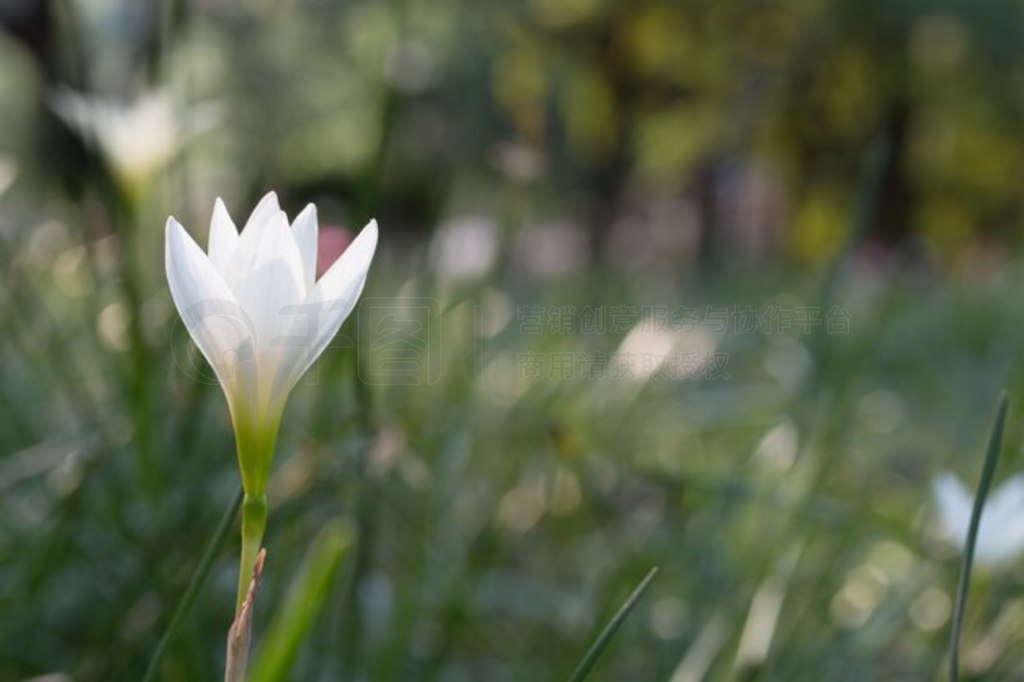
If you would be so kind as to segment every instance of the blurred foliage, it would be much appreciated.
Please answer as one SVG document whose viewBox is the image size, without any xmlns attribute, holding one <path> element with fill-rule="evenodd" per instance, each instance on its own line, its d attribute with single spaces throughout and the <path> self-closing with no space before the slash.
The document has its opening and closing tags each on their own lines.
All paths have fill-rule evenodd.
<svg viewBox="0 0 1024 682">
<path fill-rule="evenodd" d="M 891 148 L 882 201 L 871 223 L 871 237 L 944 265 L 958 265 L 973 243 L 1017 244 L 1019 131 L 1024 97 L 1021 8 L 1008 0 L 966 4 L 936 0 L 817 0 L 698 2 L 578 0 L 337 2 L 232 3 L 209 0 L 126 3 L 109 0 L 6 0 L 0 16 L 10 31 L 0 44 L 5 67 L 0 75 L 0 102 L 6 123 L 0 146 L 27 161 L 33 172 L 81 184 L 80 148 L 49 116 L 55 87 L 131 101 L 154 89 L 169 90 L 182 108 L 210 105 L 219 112 L 217 128 L 196 140 L 177 162 L 203 206 L 214 193 L 249 197 L 267 185 L 287 189 L 299 198 L 332 197 L 358 220 L 376 208 L 390 224 L 423 232 L 450 210 L 482 210 L 509 202 L 503 187 L 523 185 L 533 211 L 580 220 L 591 234 L 595 254 L 603 258 L 616 241 L 608 234 L 651 207 L 683 199 L 695 214 L 679 229 L 695 232 L 701 257 L 735 254 L 781 256 L 803 263 L 820 263 L 834 257 L 863 151 L 875 139 Z M 71 163 L 80 173 L 57 171 Z"/>
<path fill-rule="evenodd" d="M 376 215 L 383 244 L 357 317 L 291 399 L 272 482 L 267 564 L 256 619 L 257 647 L 319 530 L 341 516 L 352 521 L 356 538 L 337 580 L 321 586 L 326 602 L 294 662 L 295 680 L 472 680 L 567 679 L 594 636 L 653 564 L 662 570 L 588 679 L 932 679 L 942 664 L 957 558 L 936 536 L 927 494 L 931 474 L 948 466 L 974 481 L 996 393 L 1008 380 L 1014 406 L 1022 389 L 1019 239 L 1024 79 L 1024 8 L 1008 0 L 751 0 L 255 1 L 0 0 L 0 326 L 0 679 L 121 680 L 138 678 L 238 482 L 223 399 L 177 321 L 163 280 L 162 223 L 173 212 L 202 242 L 214 197 L 223 196 L 237 218 L 264 190 L 277 189 L 290 215 L 316 200 L 322 223 L 352 230 Z M 1024 601 L 1013 572 L 978 573 L 965 627 L 965 666 L 984 679 L 1018 679 Z M 233 596 L 235 546 L 215 572 L 160 671 L 166 681 L 218 678 Z M 598 363 L 663 338 L 636 332 L 652 314 L 686 309 L 697 318 L 669 343 L 729 359 L 722 373 L 691 369 L 617 378 Z M 849 315 L 846 331 L 719 327 L 708 313 L 839 309 Z M 422 328 L 397 329 L 414 350 L 414 372 L 390 381 L 379 354 L 379 312 L 427 311 Z M 1004 472 L 1020 465 L 1021 423 L 1011 416 Z M 583 311 L 606 316 L 601 324 L 583 324 Z M 612 311 L 635 315 L 613 328 Z"/>
</svg>

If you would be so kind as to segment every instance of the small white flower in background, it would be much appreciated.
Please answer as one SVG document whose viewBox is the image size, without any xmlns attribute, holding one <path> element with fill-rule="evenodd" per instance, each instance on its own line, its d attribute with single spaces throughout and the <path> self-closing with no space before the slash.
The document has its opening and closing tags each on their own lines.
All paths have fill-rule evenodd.
<svg viewBox="0 0 1024 682">
<path fill-rule="evenodd" d="M 217 117 L 212 105 L 199 105 L 185 109 L 178 106 L 169 92 L 165 90 L 150 91 L 130 102 L 104 97 L 88 96 L 63 88 L 51 97 L 52 108 L 65 122 L 76 130 L 86 139 L 97 146 L 121 180 L 131 184 L 147 177 L 170 161 L 188 139 L 213 127 Z"/>
<path fill-rule="evenodd" d="M 318 225 L 315 205 L 309 204 L 290 225 L 273 192 L 261 199 L 240 235 L 221 200 L 216 201 L 211 222 L 208 253 L 204 253 L 172 216 L 166 224 L 166 270 L 173 300 L 193 340 L 213 368 L 226 395 L 238 442 L 243 484 L 247 495 L 263 496 L 279 420 L 290 391 L 326 347 L 354 307 L 362 291 L 378 240 L 377 224 L 372 220 L 317 282 L 316 277 Z"/>
<path fill-rule="evenodd" d="M 498 259 L 501 237 L 499 226 L 494 220 L 486 217 L 462 216 L 441 224 L 431 242 L 429 253 L 433 265 L 440 274 L 450 280 L 459 281 L 478 279 L 486 275 L 493 267 Z"/>
<path fill-rule="evenodd" d="M 645 318 L 634 326 L 620 345 L 612 360 L 612 372 L 620 374 L 623 378 L 639 381 L 645 381 L 658 374 L 674 380 L 683 380 L 700 375 L 714 359 L 717 342 L 711 333 L 702 327 L 689 328 L 673 327 L 652 318 Z"/>
<path fill-rule="evenodd" d="M 983 508 L 975 550 L 975 561 L 979 565 L 992 567 L 1010 562 L 1024 552 L 1024 475 L 1018 475 L 1009 479 L 990 493 Z M 955 475 L 944 472 L 933 481 L 933 492 L 940 521 L 945 531 L 960 549 L 965 548 L 973 505 L 973 495 Z"/>
</svg>

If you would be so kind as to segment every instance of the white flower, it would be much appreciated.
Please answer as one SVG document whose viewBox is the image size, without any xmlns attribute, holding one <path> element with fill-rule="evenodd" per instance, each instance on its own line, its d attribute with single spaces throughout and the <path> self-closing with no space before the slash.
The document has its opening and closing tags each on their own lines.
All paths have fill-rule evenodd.
<svg viewBox="0 0 1024 682">
<path fill-rule="evenodd" d="M 244 488 L 247 494 L 263 495 L 280 417 L 291 389 L 327 346 L 354 307 L 362 291 L 378 239 L 377 224 L 372 220 L 317 282 L 316 278 L 318 224 L 315 205 L 308 205 L 290 225 L 273 192 L 261 199 L 240 235 L 222 202 L 217 199 L 211 220 L 208 253 L 204 253 L 172 216 L 166 224 L 166 270 L 173 300 L 191 336 L 216 373 L 227 398 L 235 429 Z"/>
<path fill-rule="evenodd" d="M 712 334 L 701 326 L 690 329 L 681 326 L 671 327 L 665 322 L 660 323 L 652 318 L 645 318 L 635 325 L 625 338 L 612 358 L 612 372 L 628 379 L 643 382 L 660 373 L 674 380 L 682 380 L 700 375 L 715 358 L 717 343 Z"/>
<path fill-rule="evenodd" d="M 431 241 L 430 250 L 431 261 L 441 275 L 453 281 L 463 281 L 481 278 L 489 272 L 497 261 L 499 253 L 501 236 L 499 228 L 495 220 L 485 217 L 463 216 L 442 224 Z"/>
<path fill-rule="evenodd" d="M 983 508 L 975 550 L 975 560 L 979 565 L 994 566 L 1014 560 L 1024 549 L 1024 475 L 1018 475 L 1009 479 L 990 493 Z M 956 476 L 945 472 L 933 481 L 933 492 L 941 524 L 954 542 L 962 549 L 966 544 L 973 504 L 973 496 Z"/>
<path fill-rule="evenodd" d="M 194 106 L 186 110 L 181 109 L 167 90 L 148 91 L 130 103 L 112 98 L 87 96 L 65 89 L 55 93 L 51 99 L 53 108 L 59 116 L 91 142 L 97 146 L 119 177 L 130 183 L 148 176 L 172 159 L 185 141 L 211 127 L 216 120 L 216 112 L 209 106 Z"/>
</svg>

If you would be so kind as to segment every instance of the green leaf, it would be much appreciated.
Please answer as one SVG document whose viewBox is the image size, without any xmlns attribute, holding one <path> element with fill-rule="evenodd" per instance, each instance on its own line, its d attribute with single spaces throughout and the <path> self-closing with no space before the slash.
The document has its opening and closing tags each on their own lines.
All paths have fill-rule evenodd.
<svg viewBox="0 0 1024 682">
<path fill-rule="evenodd" d="M 1000 450 L 1008 407 L 1008 398 L 1005 391 L 1000 398 L 976 495 L 974 501 L 966 544 L 962 561 L 950 640 L 950 682 L 959 682 L 959 642 L 972 564 L 982 511 L 991 485 Z"/>
<path fill-rule="evenodd" d="M 656 565 L 647 574 L 630 595 L 587 651 L 583 658 L 570 678 L 570 682 L 582 682 L 594 666 L 596 662 L 640 598 L 645 592 L 659 569 Z"/>
<path fill-rule="evenodd" d="M 346 552 L 352 543 L 352 531 L 344 522 L 336 521 L 327 525 L 318 535 L 311 545 L 299 574 L 291 585 L 284 605 L 274 616 L 262 641 L 258 644 L 254 661 L 250 668 L 250 682 L 275 682 L 287 679 L 287 675 L 298 654 L 301 645 L 326 603 L 326 598 Z"/>
<path fill-rule="evenodd" d="M 142 678 L 143 682 L 149 682 L 154 679 L 163 656 L 176 635 L 185 617 L 190 611 L 207 579 L 214 561 L 222 549 L 242 501 L 243 495 L 240 489 L 220 520 L 213 537 L 200 560 L 185 592 L 178 604 L 151 658 L 148 666 Z"/>
</svg>

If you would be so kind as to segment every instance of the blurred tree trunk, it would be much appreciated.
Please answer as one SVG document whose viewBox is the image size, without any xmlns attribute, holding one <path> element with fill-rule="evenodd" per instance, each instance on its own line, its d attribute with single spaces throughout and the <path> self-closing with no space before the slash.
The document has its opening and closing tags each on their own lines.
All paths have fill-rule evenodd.
<svg viewBox="0 0 1024 682">
<path fill-rule="evenodd" d="M 903 249 L 908 247 L 912 234 L 913 192 L 907 169 L 907 147 L 910 137 L 912 116 L 910 103 L 905 94 L 901 94 L 890 105 L 882 123 L 887 152 L 880 180 L 878 198 L 867 226 L 866 238 L 894 248 Z"/>
<path fill-rule="evenodd" d="M 72 11 L 70 3 L 62 9 L 64 22 L 59 21 L 55 0 L 7 0 L 0 3 L 0 29 L 23 47 L 36 63 L 40 74 L 39 85 L 32 93 L 38 113 L 38 125 L 29 144 L 33 152 L 25 157 L 34 160 L 36 171 L 43 175 L 57 178 L 63 188 L 73 197 L 79 197 L 87 181 L 86 175 L 91 166 L 88 152 L 79 137 L 74 134 L 55 116 L 47 100 L 55 90 L 62 86 L 69 86 L 81 90 L 86 90 L 87 65 L 77 37 L 74 33 L 74 17 L 67 14 Z M 66 23 L 66 30 L 61 32 L 61 23 Z"/>
<path fill-rule="evenodd" d="M 54 24 L 53 17 L 53 0 L 6 0 L 0 4 L 0 28 L 9 35 L 24 46 L 37 61 L 47 81 L 54 80 L 57 70 L 55 55 L 52 49 Z"/>
<path fill-rule="evenodd" d="M 693 184 L 693 191 L 698 217 L 698 237 L 696 253 L 696 261 L 699 268 L 706 271 L 713 269 L 717 261 L 716 226 L 717 209 L 716 200 L 717 189 L 716 185 L 717 165 L 714 158 L 703 159 L 698 167 Z"/>
<path fill-rule="evenodd" d="M 622 191 L 628 180 L 630 168 L 630 151 L 628 147 L 629 123 L 627 119 L 635 104 L 636 92 L 635 78 L 629 73 L 624 56 L 618 50 L 614 32 L 622 20 L 616 12 L 612 12 L 598 39 L 599 49 L 604 58 L 600 60 L 600 68 L 610 87 L 612 102 L 612 109 L 615 113 L 614 142 L 602 161 L 588 170 L 586 180 L 589 187 L 593 187 L 589 220 L 592 229 L 591 258 L 594 263 L 605 263 L 607 256 L 607 247 L 612 228 L 620 212 Z"/>
</svg>

